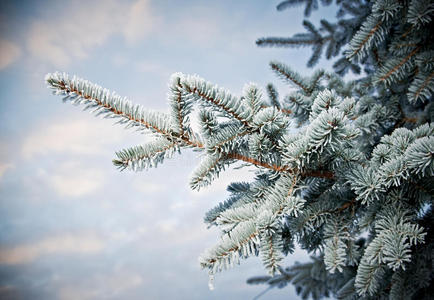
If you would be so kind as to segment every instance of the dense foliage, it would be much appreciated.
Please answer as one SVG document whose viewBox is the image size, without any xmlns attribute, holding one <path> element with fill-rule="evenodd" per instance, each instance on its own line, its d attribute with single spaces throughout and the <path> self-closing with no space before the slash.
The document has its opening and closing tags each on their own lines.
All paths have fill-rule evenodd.
<svg viewBox="0 0 434 300">
<path fill-rule="evenodd" d="M 319 30 L 308 21 L 304 22 L 308 32 L 289 38 L 264 38 L 257 41 L 259 45 L 284 46 L 313 46 L 313 55 L 307 65 L 315 65 L 325 47 L 327 58 L 342 56 L 335 63 L 335 73 L 317 70 L 309 77 L 304 77 L 280 62 L 270 62 L 271 69 L 294 89 L 281 100 L 272 84 L 266 87 L 270 100 L 265 100 L 259 87 L 253 84 L 246 85 L 242 96 L 238 97 L 198 77 L 177 73 L 172 76 L 170 86 L 169 113 L 152 112 L 90 82 L 60 73 L 48 74 L 46 80 L 56 94 L 64 95 L 64 100 L 83 105 L 130 127 L 151 132 L 155 137 L 154 141 L 118 152 L 114 164 L 121 169 L 141 170 L 156 166 L 166 158 L 187 147 L 202 151 L 202 160 L 189 182 L 194 190 L 208 185 L 229 165 L 237 162 L 257 167 L 256 178 L 251 182 L 235 182 L 228 186 L 231 197 L 206 213 L 205 222 L 221 229 L 221 240 L 201 256 L 200 265 L 209 271 L 210 276 L 252 255 L 259 255 L 270 275 L 248 279 L 250 283 L 265 283 L 276 288 L 292 283 L 303 298 L 333 295 L 340 299 L 428 299 L 432 285 L 434 254 L 433 248 L 434 136 L 432 94 L 434 87 L 434 61 L 432 25 L 434 6 L 430 1 L 354 0 L 337 0 L 338 22 L 332 23 L 322 20 Z M 283 268 L 281 262 L 284 256 L 293 252 L 295 242 L 312 254 L 312 262 Z M 318 0 L 290 0 L 279 3 L 278 10 L 300 3 L 306 3 L 306 15 L 318 6 Z M 345 82 L 341 77 L 350 69 L 354 72 L 364 72 L 360 79 Z M 197 113 L 200 131 L 194 132 L 190 118 L 193 113 Z"/>
</svg>

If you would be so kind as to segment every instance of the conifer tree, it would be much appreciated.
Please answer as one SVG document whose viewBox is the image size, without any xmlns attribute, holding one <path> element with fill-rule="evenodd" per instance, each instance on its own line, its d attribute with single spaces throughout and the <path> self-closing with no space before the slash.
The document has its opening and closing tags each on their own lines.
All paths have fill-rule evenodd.
<svg viewBox="0 0 434 300">
<path fill-rule="evenodd" d="M 170 79 L 169 113 L 150 111 L 91 82 L 62 73 L 47 74 L 46 83 L 65 100 L 92 110 L 98 115 L 117 119 L 120 124 L 152 133 L 153 142 L 119 151 L 112 163 L 120 169 L 142 170 L 157 166 L 176 152 L 190 147 L 202 152 L 202 159 L 191 177 L 190 185 L 193 190 L 204 188 L 229 166 L 237 162 L 256 167 L 256 178 L 251 182 L 234 182 L 227 187 L 231 196 L 208 212 L 204 219 L 208 225 L 217 227 L 222 231 L 218 243 L 204 252 L 200 259 L 200 265 L 209 272 L 210 277 L 252 255 L 259 255 L 269 275 L 248 279 L 251 284 L 261 283 L 280 288 L 292 283 L 303 299 L 333 295 L 339 299 L 429 299 L 432 288 L 434 256 L 433 218 L 434 170 L 434 112 L 432 95 L 434 88 L 434 58 L 432 21 L 434 5 L 430 0 L 374 0 L 335 0 L 339 10 L 336 24 L 322 19 L 319 29 L 308 21 L 303 22 L 308 31 L 289 38 L 261 38 L 256 43 L 262 46 L 312 46 L 313 54 L 307 65 L 315 66 L 324 48 L 326 58 L 339 57 L 334 66 L 335 72 L 316 70 L 308 77 L 302 76 L 285 64 L 275 61 L 270 63 L 271 71 L 295 89 L 281 99 L 272 84 L 266 86 L 267 100 L 256 84 L 247 84 L 239 97 L 199 77 L 176 73 Z M 311 254 L 312 262 L 285 267 L 281 265 L 283 257 L 293 252 L 295 242 Z M 318 7 L 318 0 L 287 0 L 278 5 L 279 11 L 300 3 L 306 3 L 305 16 Z M 349 70 L 363 73 L 360 79 L 345 81 L 341 78 Z M 200 132 L 194 131 L 190 120 L 191 114 L 198 114 Z M 332 0 L 321 0 L 324 5 L 330 4 Z"/>
</svg>

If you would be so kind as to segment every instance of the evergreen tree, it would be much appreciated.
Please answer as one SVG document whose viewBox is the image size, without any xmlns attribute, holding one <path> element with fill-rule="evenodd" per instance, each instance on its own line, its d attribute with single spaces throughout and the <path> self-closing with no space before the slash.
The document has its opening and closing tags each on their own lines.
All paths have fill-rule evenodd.
<svg viewBox="0 0 434 300">
<path fill-rule="evenodd" d="M 434 4 L 427 0 L 398 1 L 388 0 L 337 0 L 338 20 L 335 24 L 322 19 L 319 29 L 307 21 L 303 22 L 308 31 L 290 38 L 264 38 L 257 41 L 258 45 L 281 46 L 313 46 L 313 55 L 307 65 L 315 65 L 325 47 L 327 58 L 343 55 L 335 64 L 335 73 L 318 70 L 305 78 L 281 62 L 270 62 L 271 69 L 295 89 L 281 100 L 272 84 L 266 87 L 269 100 L 265 100 L 259 87 L 247 83 L 240 98 L 198 77 L 175 73 L 170 79 L 169 113 L 152 112 L 90 82 L 61 73 L 47 74 L 46 79 L 49 86 L 66 101 L 81 105 L 105 117 L 117 118 L 118 123 L 151 133 L 155 138 L 152 142 L 117 152 L 113 164 L 119 168 L 137 171 L 154 167 L 181 149 L 192 148 L 202 151 L 202 160 L 193 173 L 190 184 L 194 190 L 208 186 L 227 166 L 237 162 L 257 167 L 256 178 L 251 182 L 234 182 L 227 187 L 231 197 L 206 213 L 205 222 L 221 229 L 221 239 L 201 256 L 199 264 L 209 272 L 211 282 L 215 274 L 252 255 L 259 255 L 270 275 L 248 279 L 251 284 L 263 283 L 280 288 L 292 283 L 303 299 L 333 295 L 340 299 L 428 299 L 432 290 L 434 255 L 433 219 L 434 169 L 434 135 L 432 93 L 434 89 L 434 62 L 432 20 Z M 281 263 L 284 256 L 293 252 L 295 242 L 312 254 L 312 262 L 284 268 Z M 305 16 L 318 7 L 318 0 L 287 0 L 278 5 L 278 10 L 306 2 Z M 345 82 L 340 76 L 350 70 L 360 72 L 365 71 L 360 79 Z M 191 126 L 190 115 L 198 112 L 200 132 L 195 132 Z M 330 4 L 332 0 L 322 0 L 322 4 Z"/>
</svg>

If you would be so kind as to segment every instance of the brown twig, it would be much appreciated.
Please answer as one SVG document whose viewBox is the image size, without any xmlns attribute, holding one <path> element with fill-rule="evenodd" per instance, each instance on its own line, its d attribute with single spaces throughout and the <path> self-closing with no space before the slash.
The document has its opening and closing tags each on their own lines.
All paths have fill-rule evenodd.
<svg viewBox="0 0 434 300">
<path fill-rule="evenodd" d="M 276 71 L 282 75 L 287 79 L 291 81 L 303 90 L 306 94 L 310 95 L 312 91 L 307 87 L 302 84 L 302 83 L 291 76 L 286 72 L 273 63 L 271 66 L 272 69 Z"/>
<path fill-rule="evenodd" d="M 428 84 L 430 80 L 434 77 L 434 71 L 433 71 L 422 84 L 420 88 L 417 91 L 415 95 L 415 99 L 417 99 L 422 91 Z"/>
<path fill-rule="evenodd" d="M 189 93 L 195 94 L 208 101 L 227 112 L 229 114 L 246 126 L 249 126 L 248 122 L 243 119 L 243 118 L 233 111 L 224 105 L 220 103 L 215 99 L 206 95 L 199 91 L 196 87 L 192 89 L 189 85 L 185 85 L 185 87 Z"/>
<path fill-rule="evenodd" d="M 389 76 L 395 72 L 404 64 L 414 55 L 416 54 L 421 47 L 422 46 L 419 46 L 416 48 L 408 55 L 401 61 L 400 62 L 400 63 L 390 70 L 389 71 L 386 75 L 383 76 L 378 80 L 383 81 L 389 77 Z"/>
<path fill-rule="evenodd" d="M 381 19 L 370 31 L 366 37 L 359 46 L 352 54 L 351 57 L 355 56 L 361 50 L 364 45 L 375 32 L 379 29 L 382 23 Z"/>
</svg>

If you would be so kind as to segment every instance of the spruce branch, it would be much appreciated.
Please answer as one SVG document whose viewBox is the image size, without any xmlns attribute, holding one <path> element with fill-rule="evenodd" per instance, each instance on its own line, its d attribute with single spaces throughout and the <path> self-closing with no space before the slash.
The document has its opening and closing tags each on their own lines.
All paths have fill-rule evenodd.
<svg viewBox="0 0 434 300">
<path fill-rule="evenodd" d="M 274 164 L 269 164 L 265 162 L 262 162 L 253 158 L 244 155 L 239 153 L 233 152 L 231 153 L 226 154 L 226 158 L 229 159 L 234 159 L 242 161 L 261 167 L 275 171 L 281 172 L 285 172 L 286 171 L 291 172 L 291 170 L 287 167 Z"/>
<path fill-rule="evenodd" d="M 290 82 L 295 84 L 297 86 L 303 90 L 306 95 L 310 95 L 312 92 L 311 88 L 309 87 L 307 82 L 297 73 L 290 69 L 289 67 L 278 62 L 271 62 L 270 65 L 272 70 L 276 72 L 277 75 Z"/>
<path fill-rule="evenodd" d="M 317 118 L 320 114 L 321 112 L 326 111 L 330 108 L 334 107 L 338 103 L 342 101 L 342 97 L 338 96 L 336 92 L 332 90 L 332 91 L 326 89 L 318 93 L 318 94 L 315 98 L 312 105 L 310 115 L 310 119 L 313 120 Z"/>
<path fill-rule="evenodd" d="M 222 153 L 228 153 L 234 151 L 239 148 L 241 142 L 240 138 L 250 133 L 244 128 L 236 124 L 228 124 L 228 126 L 217 131 L 213 135 L 209 137 L 206 143 L 206 150 L 210 153 L 215 153 L 213 154 Z"/>
<path fill-rule="evenodd" d="M 293 6 L 298 5 L 304 3 L 306 3 L 304 14 L 305 16 L 309 16 L 311 13 L 313 9 L 318 9 L 318 0 L 287 0 L 283 1 L 277 5 L 277 10 L 284 10 Z M 328 0 L 323 0 L 322 3 L 328 5 L 332 1 Z"/>
<path fill-rule="evenodd" d="M 209 223 L 209 226 L 217 225 L 217 221 L 221 216 L 222 221 L 226 219 L 235 221 L 231 223 L 245 221 L 245 217 L 239 218 L 238 217 L 236 222 L 233 216 L 235 209 L 242 206 L 246 204 L 249 207 L 243 212 L 247 212 L 255 208 L 251 204 L 256 204 L 255 197 L 254 197 L 252 189 L 248 183 L 248 187 L 245 191 L 245 193 L 241 194 L 234 193 L 225 201 L 220 203 L 216 206 L 207 212 L 204 218 L 205 223 Z M 226 210 L 229 217 L 223 216 L 223 214 L 226 214 Z"/>
<path fill-rule="evenodd" d="M 228 234 L 223 235 L 219 243 L 215 246 L 207 250 L 199 259 L 201 267 L 205 269 L 209 269 L 210 274 L 214 274 L 228 268 L 233 266 L 235 262 L 238 264 L 241 258 L 246 258 L 249 256 L 256 254 L 257 248 L 260 243 L 259 238 L 259 233 L 254 222 L 250 221 L 241 223 Z"/>
<path fill-rule="evenodd" d="M 268 202 L 262 206 L 261 210 L 266 211 L 272 214 L 275 218 L 280 217 L 283 215 L 287 215 L 298 216 L 302 209 L 306 201 L 299 197 L 295 197 L 293 194 L 298 180 L 297 176 L 291 175 L 283 174 L 275 183 L 274 185 L 265 196 L 268 200 Z"/>
<path fill-rule="evenodd" d="M 310 97 L 306 97 L 306 96 L 300 93 L 293 93 L 291 94 L 286 96 L 284 100 L 287 105 L 289 106 L 290 110 L 294 116 L 294 118 L 298 118 L 300 123 L 303 123 L 308 117 L 310 113 L 311 109 L 312 101 Z"/>
<path fill-rule="evenodd" d="M 413 174 L 420 174 L 423 176 L 434 176 L 434 136 L 426 136 L 418 139 L 408 147 L 405 153 L 405 158 L 408 163 L 408 166 Z"/>
<path fill-rule="evenodd" d="M 427 25 L 432 21 L 432 17 L 434 14 L 434 4 L 429 0 L 412 0 L 410 3 L 407 16 L 407 21 L 410 23 L 417 29 L 425 25 Z"/>
<path fill-rule="evenodd" d="M 385 268 L 379 264 L 371 264 L 366 261 L 366 259 L 362 259 L 359 265 L 357 274 L 355 278 L 355 287 L 357 292 L 359 296 L 371 295 L 371 296 L 375 294 L 379 287 L 380 279 L 384 276 L 385 272 Z"/>
<path fill-rule="evenodd" d="M 246 126 L 249 126 L 248 119 L 248 113 L 246 116 L 246 111 L 241 101 L 225 90 L 202 79 L 196 76 L 192 76 L 177 74 L 179 82 L 184 93 L 188 100 L 200 100 L 207 104 L 212 105 L 228 116 L 233 118 Z"/>
<path fill-rule="evenodd" d="M 175 151 L 179 149 L 178 143 L 169 141 L 165 138 L 161 138 L 155 141 L 150 142 L 142 146 L 137 146 L 127 149 L 125 149 L 116 153 L 117 159 L 113 159 L 113 164 L 122 170 L 127 168 L 135 171 L 139 171 L 153 167 L 157 167 L 158 164 L 162 162 L 164 158 L 171 157 Z"/>
<path fill-rule="evenodd" d="M 219 128 L 218 124 L 217 119 L 214 113 L 208 109 L 203 109 L 199 111 L 199 123 L 201 127 L 201 134 L 207 139 L 211 137 L 216 134 L 216 133 Z"/>
<path fill-rule="evenodd" d="M 225 166 L 230 163 L 222 158 L 222 156 L 218 154 L 212 155 L 206 155 L 202 160 L 193 173 L 192 177 L 190 181 L 190 188 L 200 190 L 200 188 L 207 186 L 217 177 L 221 171 L 225 169 Z"/>
<path fill-rule="evenodd" d="M 259 133 L 264 134 L 270 137 L 277 137 L 286 131 L 289 123 L 285 115 L 281 113 L 281 111 L 273 107 L 265 108 L 259 111 L 254 117 L 252 121 L 254 130 L 259 130 Z"/>
<path fill-rule="evenodd" d="M 258 207 L 256 203 L 246 203 L 243 205 L 236 205 L 238 206 L 228 208 L 223 211 L 221 211 L 215 219 L 216 225 L 223 229 L 225 233 L 229 232 L 236 226 L 240 223 L 243 222 L 249 221 L 256 218 L 259 212 Z M 229 230 L 225 229 L 229 227 Z"/>
<path fill-rule="evenodd" d="M 425 101 L 429 100 L 434 92 L 434 70 L 429 74 L 423 73 L 419 73 L 414 79 L 408 90 L 407 97 L 411 103 L 415 103 L 419 101 Z"/>
<path fill-rule="evenodd" d="M 260 89 L 253 83 L 249 83 L 244 86 L 243 91 L 244 99 L 246 106 L 250 110 L 250 114 L 249 119 L 252 119 L 260 110 L 263 106 L 262 93 Z"/>
<path fill-rule="evenodd" d="M 323 42 L 331 39 L 331 37 L 325 38 L 326 39 L 315 37 L 317 38 L 303 37 L 305 36 L 301 37 L 297 36 L 299 37 L 288 38 L 274 37 L 262 38 L 257 40 L 256 43 L 259 46 L 276 46 L 280 47 L 301 46 L 309 46 L 319 44 Z"/>
<path fill-rule="evenodd" d="M 277 91 L 273 85 L 274 84 L 268 83 L 266 89 L 267 87 L 267 93 L 268 95 L 272 106 L 277 107 L 275 108 L 280 109 L 281 108 L 279 100 L 279 96 Z"/>
<path fill-rule="evenodd" d="M 124 123 L 129 127 L 139 127 L 139 129 L 149 129 L 154 132 L 169 138 L 176 137 L 171 130 L 170 124 L 167 120 L 167 116 L 161 113 L 152 112 L 146 111 L 141 105 L 134 105 L 128 100 L 119 96 L 115 93 L 101 87 L 86 80 L 74 76 L 71 78 L 65 73 L 56 72 L 58 73 L 47 74 L 45 80 L 52 89 L 54 93 L 64 96 L 64 101 L 70 100 L 73 104 L 83 104 L 86 109 L 93 109 L 98 114 L 104 114 L 109 117 L 120 118 L 122 123 Z"/>
<path fill-rule="evenodd" d="M 345 242 L 336 235 L 326 240 L 325 248 L 324 253 L 324 261 L 326 265 L 326 269 L 332 274 L 337 270 L 342 273 L 344 264 L 345 266 L 346 250 L 346 246 Z"/>
<path fill-rule="evenodd" d="M 366 168 L 359 166 L 351 170 L 352 173 L 348 176 L 348 182 L 357 195 L 357 200 L 361 200 L 362 204 L 369 204 L 379 199 L 381 193 L 385 191 L 380 178 L 373 168 Z"/>
<path fill-rule="evenodd" d="M 385 34 L 385 28 L 382 26 L 383 24 L 382 20 L 379 20 L 373 16 L 370 16 L 364 24 L 363 22 L 361 29 L 354 36 L 349 45 L 349 49 L 346 54 L 346 58 L 352 61 L 356 59 L 360 60 L 364 58 L 368 49 L 373 45 L 376 46 L 381 42 Z"/>
<path fill-rule="evenodd" d="M 263 263 L 268 270 L 270 275 L 274 275 L 279 269 L 279 264 L 283 259 L 282 251 L 283 249 L 283 242 L 281 236 L 281 230 L 279 225 L 275 217 L 268 211 L 264 211 L 259 217 L 258 224 L 258 229 L 260 233 L 260 250 Z"/>
<path fill-rule="evenodd" d="M 228 159 L 234 159 L 250 163 L 256 166 L 262 167 L 268 169 L 279 172 L 297 173 L 299 171 L 296 169 L 292 169 L 287 166 L 280 166 L 278 165 L 265 163 L 238 153 L 233 152 L 228 154 L 224 156 Z M 301 176 L 306 177 L 314 177 L 332 179 L 334 178 L 334 173 L 330 171 L 326 170 L 306 170 L 301 172 Z"/>
<path fill-rule="evenodd" d="M 186 129 L 185 122 L 188 121 L 188 115 L 191 111 L 192 106 L 190 102 L 184 101 L 181 88 L 180 79 L 180 75 L 174 74 L 171 81 L 170 87 L 171 93 L 170 92 L 169 102 L 171 106 L 172 110 L 172 115 L 174 119 L 174 126 L 181 137 L 186 137 Z"/>
<path fill-rule="evenodd" d="M 46 82 L 66 100 L 79 105 L 141 131 L 154 133 L 155 141 L 118 151 L 113 163 L 121 169 L 139 170 L 154 167 L 181 149 L 192 148 L 202 153 L 202 160 L 194 171 L 190 181 L 191 189 L 200 189 L 210 184 L 227 167 L 238 162 L 238 167 L 255 166 L 256 177 L 249 183 L 237 182 L 228 186 L 229 198 L 211 209 L 203 218 L 208 226 L 216 226 L 220 231 L 220 240 L 200 257 L 201 266 L 209 270 L 211 287 L 214 274 L 232 266 L 243 258 L 259 255 L 266 269 L 272 276 L 259 277 L 250 282 L 268 284 L 269 288 L 282 287 L 292 283 L 303 298 L 311 297 L 315 299 L 332 295 L 339 299 L 399 297 L 417 299 L 429 296 L 433 245 L 432 226 L 434 219 L 432 206 L 434 167 L 433 85 L 434 55 L 431 26 L 434 7 L 430 0 L 390 1 L 340 0 L 335 3 L 339 9 L 336 23 L 321 19 L 319 27 L 307 20 L 303 22 L 306 32 L 287 38 L 268 38 L 257 40 L 260 45 L 293 47 L 308 46 L 314 51 L 307 66 L 315 65 L 324 50 L 326 59 L 342 55 L 334 65 L 336 74 L 319 69 L 309 76 L 303 76 L 280 62 L 270 62 L 271 70 L 295 89 L 280 98 L 276 89 L 270 83 L 266 89 L 269 100 L 264 102 L 261 89 L 252 83 L 245 85 L 239 97 L 199 77 L 175 73 L 169 84 L 169 113 L 150 112 L 109 91 L 87 81 L 58 73 L 47 75 Z M 293 252 L 295 241 L 302 248 L 315 253 L 311 262 L 283 268 L 281 264 L 285 255 Z M 287 0 L 278 5 L 280 9 L 305 2 L 307 14 L 318 6 L 318 0 Z M 341 78 L 349 69 L 363 76 L 346 82 Z M 199 111 L 198 124 L 193 123 L 192 113 Z M 321 4 L 328 5 L 332 0 L 322 0 Z M 297 125 L 292 129 L 292 119 Z"/>
<path fill-rule="evenodd" d="M 383 67 L 379 69 L 378 73 L 373 77 L 374 82 L 378 83 L 383 82 L 387 85 L 389 85 L 393 82 L 395 82 L 400 79 L 404 76 L 399 74 L 399 71 L 402 70 L 401 73 L 405 72 L 409 72 L 413 66 L 412 60 L 410 60 L 419 50 L 421 46 L 418 46 L 406 56 L 402 58 L 398 59 L 391 59 L 386 62 Z"/>
</svg>

